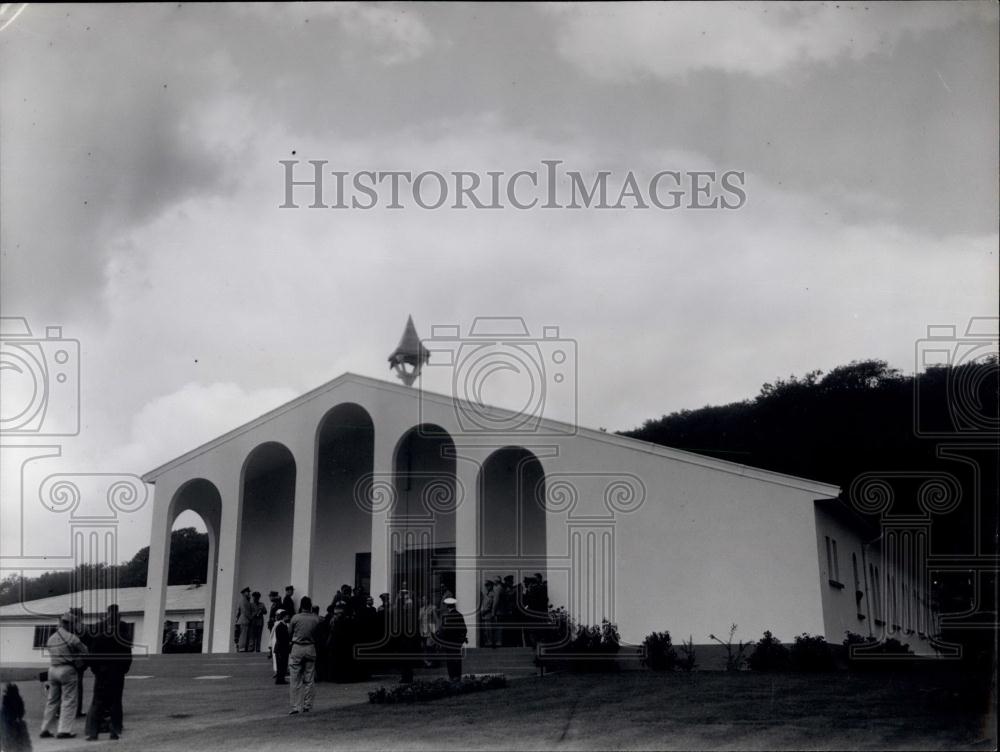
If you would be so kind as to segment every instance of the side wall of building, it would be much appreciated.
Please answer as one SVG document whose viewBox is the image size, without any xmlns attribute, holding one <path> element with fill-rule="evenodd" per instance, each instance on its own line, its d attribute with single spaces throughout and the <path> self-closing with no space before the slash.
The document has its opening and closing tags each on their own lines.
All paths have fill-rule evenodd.
<svg viewBox="0 0 1000 752">
<path fill-rule="evenodd" d="M 618 623 L 623 640 L 635 644 L 652 631 L 669 630 L 677 643 L 690 637 L 697 643 L 708 643 L 710 633 L 725 638 L 734 623 L 738 625 L 737 639 L 757 639 L 766 628 L 783 635 L 824 629 L 815 547 L 814 492 L 715 468 L 673 460 L 589 438 L 565 446 L 559 457 L 545 461 L 551 497 L 562 481 L 574 486 L 577 500 L 571 511 L 549 513 L 550 596 L 556 605 L 570 605 L 580 620 L 598 623 L 601 609 L 587 606 L 573 580 L 586 582 L 593 597 Z M 576 545 L 586 553 L 574 561 L 573 541 L 583 535 L 596 547 L 587 553 L 587 540 Z M 564 555 L 571 564 L 568 579 L 551 564 Z M 611 552 L 601 551 L 601 541 L 611 545 Z"/>
</svg>

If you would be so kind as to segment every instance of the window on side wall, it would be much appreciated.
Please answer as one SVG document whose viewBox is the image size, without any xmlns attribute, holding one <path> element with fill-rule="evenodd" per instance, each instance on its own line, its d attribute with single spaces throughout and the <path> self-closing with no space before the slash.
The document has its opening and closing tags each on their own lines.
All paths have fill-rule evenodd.
<svg viewBox="0 0 1000 752">
<path fill-rule="evenodd" d="M 48 640 L 58 629 L 58 625 L 38 625 L 34 627 L 33 644 L 33 649 L 40 649 L 46 647 Z"/>
<path fill-rule="evenodd" d="M 839 566 L 836 540 L 828 536 L 825 536 L 829 584 L 839 589 L 843 588 L 844 586 L 839 577 Z"/>
<path fill-rule="evenodd" d="M 864 593 L 859 573 L 858 561 L 856 553 L 852 553 L 852 561 L 856 607 L 858 619 L 864 620 L 866 617 L 862 609 L 862 602 L 864 597 Z"/>
</svg>

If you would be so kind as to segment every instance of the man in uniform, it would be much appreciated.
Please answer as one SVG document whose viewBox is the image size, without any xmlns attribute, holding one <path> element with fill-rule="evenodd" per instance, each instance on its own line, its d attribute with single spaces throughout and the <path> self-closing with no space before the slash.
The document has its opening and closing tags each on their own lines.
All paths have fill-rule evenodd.
<svg viewBox="0 0 1000 752">
<path fill-rule="evenodd" d="M 461 680 L 462 670 L 462 654 L 463 646 L 467 641 L 467 627 L 463 616 L 457 609 L 457 601 L 452 595 L 444 599 L 445 612 L 442 617 L 439 632 L 442 653 L 445 655 L 449 679 L 455 681 Z"/>
<path fill-rule="evenodd" d="M 260 601 L 261 593 L 255 590 L 252 595 L 253 599 L 250 608 L 250 639 L 248 642 L 248 650 L 252 652 L 261 652 L 262 636 L 264 624 L 267 613 L 267 607 Z"/>
<path fill-rule="evenodd" d="M 294 617 L 298 610 L 294 601 L 294 587 L 290 585 L 285 587 L 285 595 L 281 604 L 281 608 Z"/>
<path fill-rule="evenodd" d="M 241 592 L 241 600 L 238 609 L 236 622 L 236 626 L 238 630 L 237 647 L 239 652 L 246 652 L 250 643 L 250 624 L 252 616 L 252 607 L 250 599 L 250 587 L 245 587 Z"/>
<path fill-rule="evenodd" d="M 127 626 L 119 620 L 119 610 L 116 604 L 108 606 L 106 619 L 95 627 L 92 639 L 88 663 L 95 676 L 93 697 L 86 720 L 87 741 L 97 740 L 101 722 L 106 715 L 110 715 L 110 739 L 117 740 L 122 732 L 123 716 L 122 700 L 125 677 L 132 663 L 131 644 L 126 635 Z"/>
</svg>

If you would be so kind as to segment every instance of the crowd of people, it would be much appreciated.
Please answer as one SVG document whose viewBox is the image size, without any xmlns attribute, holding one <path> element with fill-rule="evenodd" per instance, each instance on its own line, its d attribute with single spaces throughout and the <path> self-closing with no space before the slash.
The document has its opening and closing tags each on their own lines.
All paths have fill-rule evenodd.
<svg viewBox="0 0 1000 752">
<path fill-rule="evenodd" d="M 261 594 L 246 587 L 242 591 L 233 635 L 238 652 L 262 652 L 266 641 L 275 683 L 290 685 L 291 715 L 310 711 L 313 703 L 315 682 L 365 680 L 373 674 L 398 670 L 402 684 L 412 682 L 415 668 L 445 665 L 450 679 L 461 679 L 462 647 L 468 640 L 467 625 L 451 589 L 443 577 L 433 591 L 416 597 L 402 582 L 394 597 L 382 592 L 377 606 L 367 591 L 344 584 L 335 594 L 323 614 L 307 595 L 296 601 L 293 586 L 286 586 L 283 598 L 277 591 L 269 591 L 269 604 L 261 603 Z M 82 609 L 66 611 L 46 643 L 51 666 L 41 677 L 46 684 L 47 696 L 40 737 L 73 738 L 74 719 L 81 714 L 83 677 L 88 667 L 95 676 L 92 700 L 85 721 L 86 739 L 95 741 L 103 729 L 108 731 L 111 739 L 119 739 L 123 729 L 122 699 L 125 677 L 133 661 L 129 626 L 120 620 L 117 605 L 110 605 L 104 619 L 91 627 L 84 625 Z M 539 572 L 515 585 L 513 574 L 484 581 L 477 610 L 482 645 L 490 647 L 513 646 L 533 647 L 544 640 L 549 623 L 548 585 Z M 13 693 L 9 704 L 16 704 Z"/>
<path fill-rule="evenodd" d="M 313 703 L 315 682 L 341 682 L 363 680 L 375 673 L 399 671 L 403 683 L 412 682 L 414 668 L 419 665 L 431 666 L 440 661 L 446 664 L 449 676 L 453 681 L 461 677 L 462 646 L 467 640 L 467 628 L 453 593 L 442 579 L 433 596 L 421 596 L 419 606 L 404 582 L 392 601 L 388 593 L 381 593 L 378 607 L 364 589 L 343 585 L 334 595 L 323 614 L 307 595 L 300 599 L 296 608 L 294 586 L 286 587 L 283 599 L 274 591 L 269 592 L 270 608 L 261 612 L 259 597 L 249 587 L 242 590 L 234 633 L 238 651 L 261 652 L 261 637 L 256 630 L 258 618 L 268 631 L 268 645 L 276 684 L 290 684 L 291 714 L 309 712 Z"/>
<path fill-rule="evenodd" d="M 94 676 L 92 699 L 85 721 L 86 740 L 97 740 L 102 729 L 106 727 L 111 739 L 119 739 L 123 729 L 123 710 L 122 701 L 125 679 L 132 663 L 132 648 L 128 627 L 120 619 L 117 605 L 112 604 L 101 621 L 89 627 L 84 624 L 82 609 L 72 609 L 60 616 L 59 625 L 46 642 L 50 663 L 49 670 L 42 675 L 47 694 L 40 737 L 65 739 L 76 737 L 73 728 L 75 719 L 82 709 L 83 678 L 86 670 L 90 669 Z"/>
<path fill-rule="evenodd" d="M 412 683 L 414 668 L 445 665 L 451 680 L 461 678 L 462 645 L 468 641 L 467 627 L 450 586 L 443 577 L 429 593 L 416 596 L 403 581 L 394 596 L 381 592 L 378 602 L 362 588 L 344 584 L 334 595 L 324 611 L 307 596 L 296 602 L 294 586 L 286 586 L 283 598 L 276 589 L 269 592 L 267 605 L 261 602 L 260 593 L 246 586 L 242 591 L 235 622 L 234 639 L 238 651 L 261 652 L 266 648 L 271 659 L 275 684 L 290 684 L 292 713 L 307 712 L 311 708 L 315 682 L 346 682 L 364 680 L 377 673 L 399 672 L 401 683 Z M 484 581 L 477 610 L 480 644 L 487 647 L 534 646 L 544 640 L 549 624 L 548 584 L 539 572 L 515 585 L 514 575 L 500 576 Z"/>
<path fill-rule="evenodd" d="M 526 576 L 520 584 L 515 585 L 514 575 L 500 576 L 486 580 L 481 595 L 479 612 L 480 644 L 485 647 L 533 647 L 545 640 L 549 625 L 549 614 L 548 584 L 540 572 L 530 576 Z"/>
</svg>

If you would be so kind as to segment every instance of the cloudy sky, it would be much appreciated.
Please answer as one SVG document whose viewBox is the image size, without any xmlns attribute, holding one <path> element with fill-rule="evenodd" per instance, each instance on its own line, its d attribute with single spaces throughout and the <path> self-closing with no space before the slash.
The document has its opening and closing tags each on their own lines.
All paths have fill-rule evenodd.
<svg viewBox="0 0 1000 752">
<path fill-rule="evenodd" d="M 552 405 L 553 418 L 575 406 L 582 425 L 623 430 L 670 411 L 751 397 L 766 380 L 876 357 L 912 372 L 915 345 L 930 324 L 964 325 L 970 316 L 995 315 L 997 295 L 997 5 L 959 3 L 671 4 L 501 7 L 492 5 L 6 6 L 0 12 L 0 283 L 3 317 L 24 317 L 38 337 L 51 325 L 80 342 L 81 435 L 60 442 L 61 457 L 35 460 L 19 486 L 20 453 L 5 451 L 2 509 L 7 552 L 24 521 L 25 553 L 65 553 L 68 543 L 33 486 L 49 473 L 140 473 L 345 371 L 390 379 L 385 361 L 410 313 L 424 338 L 440 323 L 468 327 L 476 316 L 522 316 L 534 334 L 551 325 L 576 344 L 579 387 L 571 404 Z M 550 159 L 589 178 L 607 170 L 616 186 L 629 170 L 647 178 L 661 170 L 743 171 L 747 201 L 739 211 L 675 209 L 488 210 L 484 209 L 284 209 L 284 160 L 328 160 L 328 169 L 346 171 L 537 171 Z M 121 559 L 148 542 L 148 505 L 122 523 Z M 444 369 L 427 374 L 428 387 L 451 389 Z M 498 387 L 493 401 L 517 400 Z"/>
</svg>

